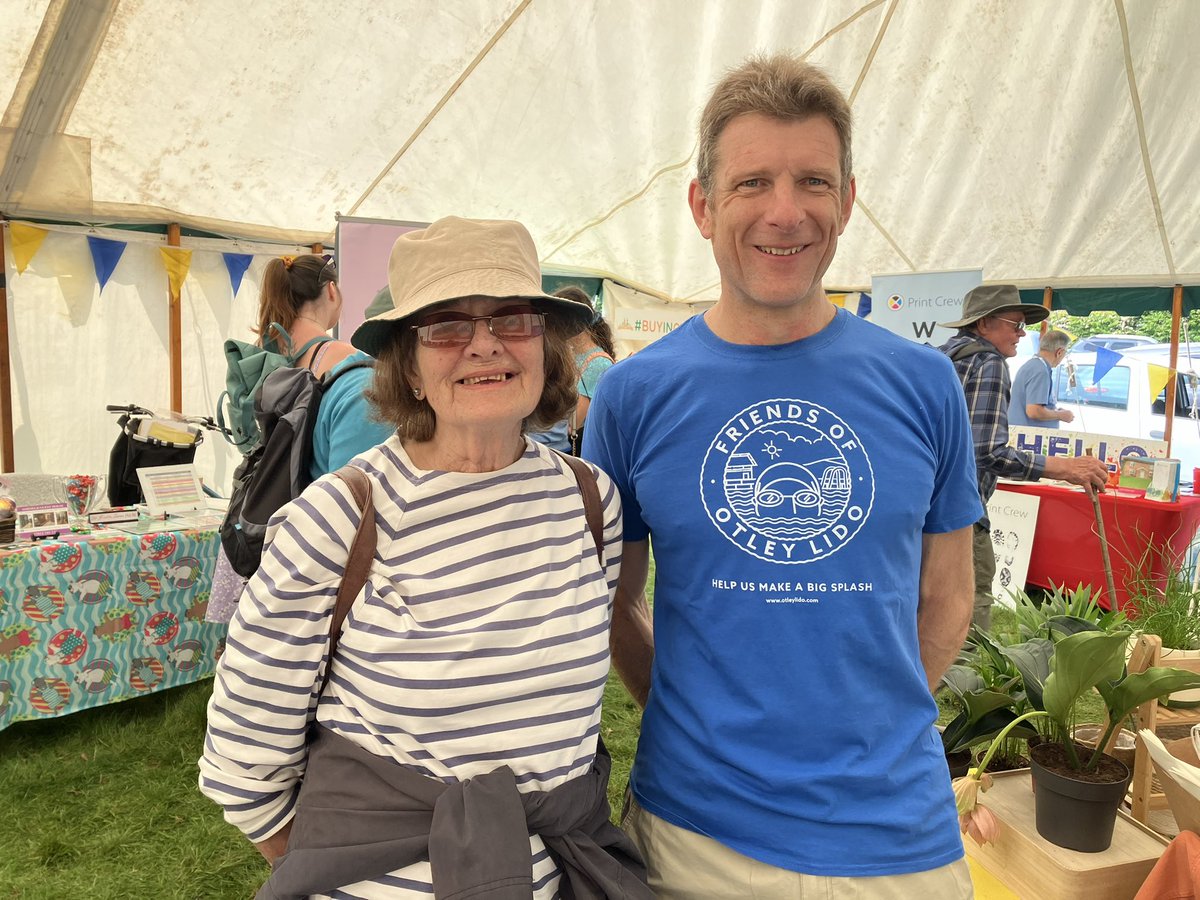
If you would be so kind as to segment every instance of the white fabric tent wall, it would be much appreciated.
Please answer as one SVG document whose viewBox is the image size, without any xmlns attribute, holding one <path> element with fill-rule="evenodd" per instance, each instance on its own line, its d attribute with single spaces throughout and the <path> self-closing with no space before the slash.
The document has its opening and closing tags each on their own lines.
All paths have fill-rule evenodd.
<svg viewBox="0 0 1200 900">
<path fill-rule="evenodd" d="M 457 0 L 452 4 L 349 0 L 309 14 L 276 0 L 165 4 L 154 0 L 3 0 L 0 69 L 0 216 L 84 223 L 176 223 L 244 240 L 331 244 L 337 214 L 428 222 L 448 214 L 517 218 L 529 225 L 547 266 L 605 275 L 664 299 L 711 303 L 720 291 L 710 247 L 698 236 L 685 200 L 695 161 L 695 124 L 701 105 L 721 72 L 754 52 L 789 51 L 824 67 L 851 99 L 858 200 L 824 285 L 830 289 L 865 290 L 874 274 L 983 267 L 985 280 L 1032 286 L 1200 284 L 1200 141 L 1192 124 L 1200 95 L 1190 58 L 1200 41 L 1200 4 L 1187 0 L 829 0 L 657 0 Z M 167 403 L 166 290 L 153 239 L 122 234 L 132 244 L 104 294 L 89 294 L 90 259 L 52 234 L 25 276 L 8 275 L 19 470 L 100 469 L 117 430 L 105 402 Z M 184 411 L 208 412 L 220 386 L 222 338 L 247 335 L 260 260 L 228 308 L 221 306 L 219 257 L 197 252 L 184 292 Z M 205 462 L 217 482 L 228 483 L 229 456 Z"/>
<path fill-rule="evenodd" d="M 529 224 L 547 265 L 581 267 L 675 299 L 715 299 L 718 279 L 708 248 L 697 237 L 684 199 L 694 163 L 696 117 L 720 72 L 756 51 L 787 50 L 823 66 L 852 99 L 859 200 L 825 285 L 833 289 L 865 289 L 873 273 L 983 267 L 986 280 L 1039 285 L 1200 283 L 1200 149 L 1188 113 L 1200 108 L 1200 84 L 1188 63 L 1200 36 L 1200 5 L 1184 0 L 832 0 L 799 6 L 790 0 L 663 0 L 649 5 L 628 0 L 464 0 L 448 5 L 350 0 L 308 15 L 276 0 L 165 4 L 143 0 L 7 0 L 0 83 L 14 85 L 0 123 L 0 211 L 13 217 L 44 215 L 83 221 L 174 221 L 231 235 L 330 243 L 336 213 L 427 222 L 448 214 L 518 218 Z M 78 9 L 99 11 L 77 28 L 78 71 L 42 55 L 58 18 Z M 35 117 L 35 99 L 56 100 L 63 113 L 50 123 Z"/>
<path fill-rule="evenodd" d="M 10 245 L 5 255 L 9 302 L 16 472 L 61 474 L 108 472 L 108 454 L 118 434 L 117 417 L 105 411 L 106 404 L 135 404 L 154 409 L 169 410 L 168 283 L 159 248 L 166 244 L 160 236 L 108 229 L 50 231 L 26 272 L 17 275 Z M 263 245 L 184 238 L 183 247 L 192 251 L 191 267 L 181 293 L 183 413 L 212 416 L 226 377 L 222 343 L 228 335 L 251 341 L 262 270 L 270 256 Z M 207 432 L 195 459 L 198 470 L 205 481 L 225 494 L 240 454 L 215 432 Z M 128 243 L 108 283 L 101 292 L 85 235 L 91 234 Z M 221 252 L 257 253 L 234 296 Z M 286 252 L 307 252 L 290 246 Z"/>
</svg>

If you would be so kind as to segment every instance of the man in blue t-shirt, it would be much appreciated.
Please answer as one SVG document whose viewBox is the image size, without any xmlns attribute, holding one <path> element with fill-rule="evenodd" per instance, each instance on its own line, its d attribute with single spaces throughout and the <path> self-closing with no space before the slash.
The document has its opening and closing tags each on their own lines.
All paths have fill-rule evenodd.
<svg viewBox="0 0 1200 900">
<path fill-rule="evenodd" d="M 933 349 L 900 338 L 834 307 L 821 285 L 853 206 L 849 106 L 823 72 L 789 56 L 749 60 L 719 83 L 701 118 L 697 177 L 690 186 L 689 205 L 702 236 L 710 241 L 722 280 L 718 303 L 607 373 L 591 403 L 583 451 L 610 474 L 623 494 L 625 544 L 613 615 L 613 662 L 644 713 L 626 825 L 646 856 L 652 889 L 662 898 L 860 896 L 958 900 L 972 895 L 931 692 L 962 646 L 972 608 L 971 526 L 981 515 L 965 402 L 950 361 Z M 653 617 L 645 597 L 651 539 L 656 567 Z"/>
<path fill-rule="evenodd" d="M 1065 358 L 1070 338 L 1065 332 L 1051 329 L 1041 336 L 1037 356 L 1024 363 L 1013 380 L 1008 417 L 1009 425 L 1032 426 L 1058 429 L 1060 422 L 1071 423 L 1074 417 L 1071 411 L 1058 409 L 1053 371 Z"/>
</svg>

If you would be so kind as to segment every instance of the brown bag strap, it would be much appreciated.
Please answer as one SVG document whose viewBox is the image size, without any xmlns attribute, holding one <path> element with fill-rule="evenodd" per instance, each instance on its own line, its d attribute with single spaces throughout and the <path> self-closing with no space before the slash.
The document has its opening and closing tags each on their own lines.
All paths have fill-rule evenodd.
<svg viewBox="0 0 1200 900">
<path fill-rule="evenodd" d="M 601 566 L 604 566 L 603 514 L 598 485 L 595 475 L 589 466 L 580 459 L 555 451 L 565 461 L 572 471 L 582 495 L 586 520 L 593 539 Z"/>
<path fill-rule="evenodd" d="M 333 473 L 349 487 L 361 515 L 360 523 L 352 541 L 342 580 L 337 593 L 329 630 L 329 651 L 319 693 L 322 693 L 327 683 L 343 623 L 355 599 L 366 583 L 377 542 L 372 490 L 370 482 L 363 470 L 351 465 L 347 465 Z"/>
</svg>

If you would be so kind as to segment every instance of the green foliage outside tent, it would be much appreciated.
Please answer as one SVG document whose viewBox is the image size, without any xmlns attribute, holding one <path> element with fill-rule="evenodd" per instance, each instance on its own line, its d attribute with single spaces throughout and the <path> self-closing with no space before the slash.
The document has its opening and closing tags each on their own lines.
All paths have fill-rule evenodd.
<svg viewBox="0 0 1200 900">
<path fill-rule="evenodd" d="M 1099 334 L 1120 334 L 1143 335 L 1165 343 L 1170 341 L 1171 315 L 1169 311 L 1156 310 L 1137 316 L 1123 316 L 1113 311 L 1094 311 L 1085 316 L 1073 316 L 1062 310 L 1052 310 L 1049 319 L 1049 327 L 1066 331 L 1077 340 Z M 1192 310 L 1181 322 L 1180 340 L 1200 340 L 1200 310 Z"/>
</svg>

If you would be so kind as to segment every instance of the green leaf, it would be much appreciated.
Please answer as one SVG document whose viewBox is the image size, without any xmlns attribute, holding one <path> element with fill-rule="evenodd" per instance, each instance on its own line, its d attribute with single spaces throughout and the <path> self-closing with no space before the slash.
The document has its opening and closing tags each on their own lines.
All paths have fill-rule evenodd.
<svg viewBox="0 0 1200 900">
<path fill-rule="evenodd" d="M 955 664 L 950 666 L 942 677 L 941 684 L 949 689 L 961 699 L 967 692 L 982 690 L 985 686 L 984 681 L 976 670 L 966 665 Z"/>
<path fill-rule="evenodd" d="M 991 710 L 979 719 L 957 727 L 952 734 L 949 725 L 943 733 L 943 744 L 947 752 L 952 753 L 989 742 L 1019 716 L 1011 709 L 1001 708 Z M 1035 729 L 1023 723 L 1010 731 L 1010 736 L 1018 738 L 1027 738 L 1035 735 Z"/>
<path fill-rule="evenodd" d="M 1140 673 L 1132 673 L 1116 684 L 1101 684 L 1098 688 L 1109 710 L 1110 720 L 1122 720 L 1141 704 L 1151 699 L 1161 697 L 1172 692 L 1193 688 L 1200 688 L 1200 674 L 1181 669 L 1166 667 L 1152 667 Z"/>
<path fill-rule="evenodd" d="M 1021 678 L 1027 700 L 1034 709 L 1044 710 L 1043 697 L 1044 683 L 1050 672 L 1050 661 L 1054 652 L 1054 642 L 1044 638 L 1034 638 L 1023 643 L 1002 648 L 1002 652 L 1017 670 Z"/>
<path fill-rule="evenodd" d="M 1126 639 L 1125 634 L 1107 634 L 1089 631 L 1067 636 L 1056 643 L 1051 672 L 1044 683 L 1043 700 L 1045 710 L 1064 730 L 1068 730 L 1072 708 L 1081 697 L 1100 684 L 1120 679 L 1124 671 L 1124 650 Z"/>
<path fill-rule="evenodd" d="M 1095 623 L 1084 618 L 1072 615 L 1051 616 L 1047 621 L 1051 630 L 1062 635 L 1069 635 L 1089 631 L 1102 631 Z"/>
</svg>

